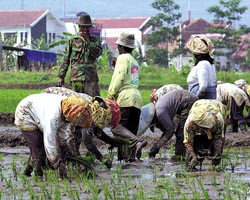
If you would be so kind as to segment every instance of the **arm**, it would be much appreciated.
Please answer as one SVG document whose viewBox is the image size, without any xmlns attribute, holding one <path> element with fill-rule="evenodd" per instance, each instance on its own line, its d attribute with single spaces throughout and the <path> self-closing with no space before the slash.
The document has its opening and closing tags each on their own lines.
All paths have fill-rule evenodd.
<svg viewBox="0 0 250 200">
<path fill-rule="evenodd" d="M 107 98 L 111 99 L 116 100 L 118 94 L 120 89 L 121 89 L 124 84 L 125 80 L 126 73 L 127 67 L 126 60 L 122 59 L 120 58 L 122 57 L 118 57 L 114 71 L 111 82 L 110 81 L 110 86 L 109 86 Z"/>
<path fill-rule="evenodd" d="M 71 48 L 71 44 L 72 46 L 71 40 L 69 40 L 66 46 L 64 53 L 64 57 L 63 62 L 60 66 L 58 74 L 59 79 L 58 86 L 63 86 L 64 84 L 64 79 L 68 70 L 68 68 L 70 64 Z"/>
<path fill-rule="evenodd" d="M 206 66 L 202 65 L 198 66 L 197 74 L 199 83 L 199 90 L 197 94 L 198 96 L 203 92 L 205 92 L 208 86 L 208 70 L 206 70 Z"/>
</svg>

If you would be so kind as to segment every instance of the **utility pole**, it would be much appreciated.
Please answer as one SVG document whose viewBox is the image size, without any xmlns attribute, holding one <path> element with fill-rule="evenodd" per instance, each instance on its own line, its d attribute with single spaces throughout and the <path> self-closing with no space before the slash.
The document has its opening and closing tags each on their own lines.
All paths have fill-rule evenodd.
<svg viewBox="0 0 250 200">
<path fill-rule="evenodd" d="M 191 11 L 190 0 L 188 0 L 188 19 L 191 20 Z"/>
<path fill-rule="evenodd" d="M 25 9 L 24 8 L 24 4 L 23 0 L 21 0 L 21 10 Z"/>
<path fill-rule="evenodd" d="M 2 59 L 2 52 L 3 48 L 2 41 L 0 38 L 0 67 L 2 67 L 2 62 L 3 64 Z"/>
</svg>

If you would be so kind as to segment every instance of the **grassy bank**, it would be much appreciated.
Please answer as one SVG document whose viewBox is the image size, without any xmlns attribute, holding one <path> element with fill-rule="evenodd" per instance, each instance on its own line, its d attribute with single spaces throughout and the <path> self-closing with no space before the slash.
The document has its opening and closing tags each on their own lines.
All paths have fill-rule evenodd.
<svg viewBox="0 0 250 200">
<path fill-rule="evenodd" d="M 0 112 L 11 113 L 15 111 L 16 106 L 20 100 L 30 94 L 36 93 L 40 93 L 44 89 L 44 85 L 49 84 L 54 86 L 57 85 L 58 78 L 57 75 L 57 70 L 53 70 L 49 72 L 27 72 L 23 71 L 13 72 L 0 72 L 0 84 L 1 88 L 0 97 L 1 101 L 0 108 Z M 177 71 L 173 68 L 166 69 L 155 67 L 142 67 L 140 74 L 140 86 L 145 86 L 149 89 L 140 89 L 143 99 L 143 105 L 149 103 L 149 96 L 152 88 L 156 88 L 161 86 L 161 85 L 173 83 L 181 85 L 184 87 L 187 87 L 186 82 L 186 77 L 189 72 L 186 68 L 181 71 Z M 217 73 L 217 79 L 226 82 L 233 82 L 238 79 L 244 79 L 248 82 L 250 82 L 250 73 L 244 73 L 226 72 L 222 71 Z M 112 76 L 113 71 L 110 69 L 99 69 L 99 84 L 108 87 Z M 28 89 L 28 87 L 24 89 L 16 89 L 21 85 L 29 85 L 32 84 L 37 84 L 37 89 Z M 101 89 L 101 96 L 105 97 L 107 93 L 107 89 Z M 69 81 L 69 76 L 67 76 L 65 81 L 68 83 Z M 4 89 L 6 88 L 12 88 L 10 89 Z"/>
</svg>

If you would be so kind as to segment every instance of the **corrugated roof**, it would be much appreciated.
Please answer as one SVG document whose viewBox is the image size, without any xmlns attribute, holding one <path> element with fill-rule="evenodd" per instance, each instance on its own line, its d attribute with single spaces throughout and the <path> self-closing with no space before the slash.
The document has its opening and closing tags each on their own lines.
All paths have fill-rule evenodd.
<svg viewBox="0 0 250 200">
<path fill-rule="evenodd" d="M 33 23 L 47 11 L 45 10 L 35 10 L 29 11 L 25 10 L 7 11 L 1 11 L 0 9 L 0 26 L 29 26 Z"/>
</svg>

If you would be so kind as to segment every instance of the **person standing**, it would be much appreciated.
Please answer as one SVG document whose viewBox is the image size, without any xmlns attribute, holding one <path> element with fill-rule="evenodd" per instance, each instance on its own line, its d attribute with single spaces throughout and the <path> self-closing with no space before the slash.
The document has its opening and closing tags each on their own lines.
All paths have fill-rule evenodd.
<svg viewBox="0 0 250 200">
<path fill-rule="evenodd" d="M 199 163 L 201 168 L 203 160 L 207 157 L 212 160 L 212 165 L 213 169 L 220 164 L 224 145 L 226 125 L 225 126 L 226 114 L 226 107 L 220 102 L 216 100 L 211 100 L 203 99 L 195 102 L 192 107 L 190 111 L 184 127 L 184 142 L 186 149 L 186 167 L 188 171 L 197 171 L 196 167 Z"/>
<path fill-rule="evenodd" d="M 172 137 L 175 133 L 176 138 L 175 149 L 175 155 L 173 158 L 173 160 L 177 159 L 182 156 L 185 156 L 185 148 L 183 142 L 183 130 L 185 122 L 188 116 L 188 113 L 192 106 L 194 102 L 198 100 L 197 96 L 186 90 L 182 89 L 177 89 L 171 91 L 164 95 L 159 99 L 155 105 L 156 113 L 155 117 L 156 125 L 162 132 L 160 139 L 155 142 L 150 149 L 149 158 L 154 158 L 159 151 L 161 147 L 167 143 Z M 174 119 L 178 115 L 178 123 L 175 127 Z"/>
<path fill-rule="evenodd" d="M 187 80 L 189 91 L 196 95 L 201 99 L 216 99 L 216 88 L 217 82 L 215 65 L 214 64 L 214 60 L 211 56 L 214 50 L 214 46 L 210 39 L 206 38 L 202 38 L 198 36 L 196 36 L 189 41 L 187 46 L 192 53 L 194 57 L 194 62 L 195 60 L 194 66 L 188 75 Z"/>
<path fill-rule="evenodd" d="M 58 75 L 59 79 L 58 86 L 63 86 L 65 77 L 69 67 L 71 68 L 71 72 L 70 81 L 71 86 L 74 91 L 87 94 L 91 96 L 100 96 L 100 94 L 98 82 L 99 80 L 97 72 L 96 60 L 102 53 L 102 48 L 100 44 L 100 41 L 98 37 L 90 34 L 90 30 L 92 26 L 92 22 L 90 17 L 87 13 L 80 16 L 78 24 L 79 26 L 79 34 L 75 35 L 70 38 L 65 49 L 64 62 L 61 64 Z"/>
<path fill-rule="evenodd" d="M 124 128 L 131 132 L 136 136 L 139 124 L 141 110 L 142 104 L 142 98 L 140 93 L 138 89 L 139 83 L 139 65 L 133 56 L 132 52 L 135 47 L 135 41 L 134 34 L 122 32 L 116 42 L 118 46 L 119 55 L 117 59 L 111 81 L 108 90 L 107 98 L 117 101 L 120 107 L 121 115 L 120 126 L 111 129 L 114 135 L 119 135 Z M 129 149 L 129 157 L 124 159 L 130 161 L 135 161 L 135 156 L 140 157 L 140 152 L 136 152 L 136 149 L 133 144 L 133 147 Z M 118 160 L 123 160 L 124 156 L 122 152 L 123 145 L 118 148 Z M 144 141 L 136 144 L 144 146 L 148 143 Z M 123 131 L 124 134 L 120 137 L 124 137 L 127 131 Z"/>
</svg>

